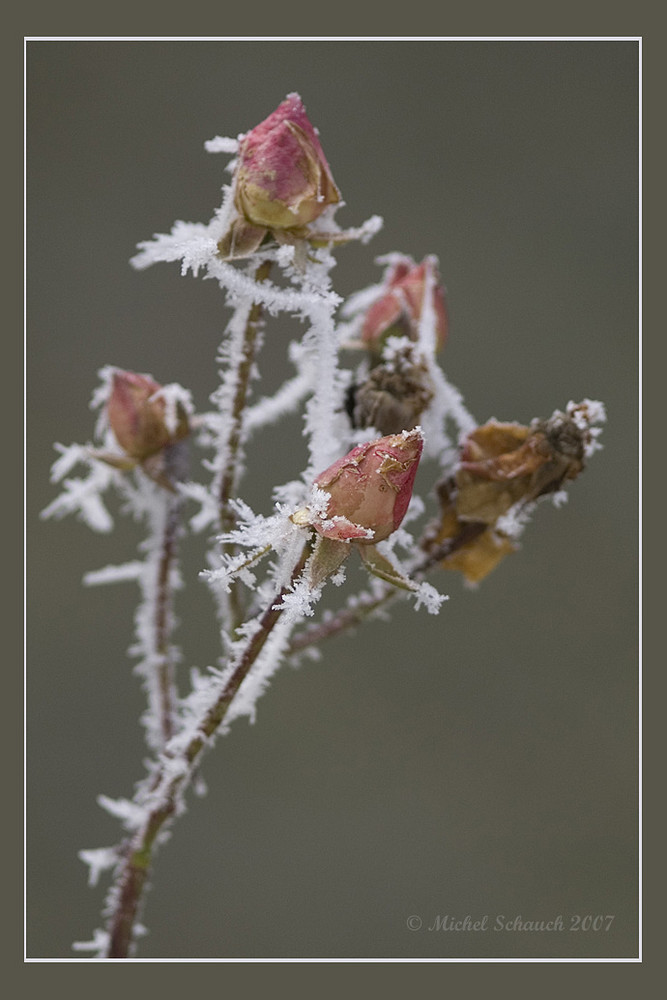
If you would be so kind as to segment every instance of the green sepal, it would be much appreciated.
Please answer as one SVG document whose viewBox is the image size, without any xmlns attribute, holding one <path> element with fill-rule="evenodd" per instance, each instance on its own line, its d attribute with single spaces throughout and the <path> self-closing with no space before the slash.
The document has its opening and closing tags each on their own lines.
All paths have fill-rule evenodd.
<svg viewBox="0 0 667 1000">
<path fill-rule="evenodd" d="M 384 556 L 380 553 L 374 545 L 359 545 L 358 549 L 366 568 L 370 573 L 399 588 L 415 592 L 418 588 L 413 581 L 406 577 Z"/>
<path fill-rule="evenodd" d="M 325 537 L 320 535 L 316 542 L 310 564 L 309 575 L 311 585 L 317 587 L 336 571 L 350 554 L 351 548 L 349 543 Z"/>
<path fill-rule="evenodd" d="M 138 460 L 127 455 L 118 455 L 89 449 L 88 453 L 91 457 L 101 461 L 110 466 L 121 471 L 129 471 L 137 466 Z"/>
<path fill-rule="evenodd" d="M 225 260 L 241 259 L 251 256 L 259 247 L 267 233 L 267 228 L 254 226 L 240 217 L 234 220 L 229 229 L 217 244 L 219 254 Z"/>
</svg>

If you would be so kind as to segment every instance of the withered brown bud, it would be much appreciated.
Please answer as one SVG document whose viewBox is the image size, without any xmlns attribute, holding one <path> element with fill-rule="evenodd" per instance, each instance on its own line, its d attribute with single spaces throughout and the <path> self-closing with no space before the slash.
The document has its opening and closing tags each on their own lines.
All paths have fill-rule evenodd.
<svg viewBox="0 0 667 1000">
<path fill-rule="evenodd" d="M 455 477 L 458 494 L 457 511 L 460 518 L 493 524 L 517 502 L 525 503 L 560 489 L 566 480 L 575 478 L 583 468 L 584 445 L 581 433 L 572 420 L 552 420 L 535 422 L 530 428 L 517 424 L 503 424 L 492 421 L 472 432 L 465 440 L 458 469 Z"/>
<path fill-rule="evenodd" d="M 536 420 L 529 426 L 491 421 L 471 432 L 463 442 L 460 460 L 454 474 L 438 484 L 437 493 L 441 508 L 440 520 L 425 540 L 424 548 L 433 553 L 443 552 L 442 568 L 460 570 L 469 581 L 476 582 L 488 574 L 515 546 L 498 521 L 512 509 L 519 510 L 543 496 L 558 491 L 581 472 L 595 436 L 587 421 L 601 418 L 589 412 L 583 403 L 577 408 L 571 403 L 566 413 L 557 412 L 547 420 Z"/>
<path fill-rule="evenodd" d="M 419 424 L 419 418 L 432 399 L 433 393 L 428 373 L 424 365 L 409 363 L 405 365 L 389 364 L 380 364 L 371 371 L 365 381 L 354 390 L 351 411 L 351 417 L 354 427 L 363 429 L 373 427 L 383 435 L 397 434 L 404 430 L 410 430 Z"/>
</svg>

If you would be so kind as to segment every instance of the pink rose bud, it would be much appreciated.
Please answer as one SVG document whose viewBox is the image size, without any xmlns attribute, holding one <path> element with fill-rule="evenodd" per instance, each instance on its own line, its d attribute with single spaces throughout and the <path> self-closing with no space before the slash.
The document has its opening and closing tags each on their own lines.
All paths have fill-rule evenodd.
<svg viewBox="0 0 667 1000">
<path fill-rule="evenodd" d="M 163 388 L 147 376 L 125 371 L 114 372 L 111 391 L 107 405 L 107 414 L 110 426 L 118 443 L 128 455 L 140 462 L 155 454 L 167 446 L 186 436 L 189 432 L 188 418 L 184 408 L 178 403 L 176 414 L 177 423 L 175 428 L 169 428 L 166 418 L 166 401 L 156 394 Z"/>
<path fill-rule="evenodd" d="M 388 276 L 387 289 L 384 295 L 371 306 L 366 315 L 361 334 L 364 344 L 379 354 L 386 339 L 391 336 L 403 336 L 417 341 L 419 324 L 423 315 L 428 280 L 432 283 L 432 306 L 434 314 L 436 346 L 440 350 L 446 341 L 448 326 L 448 318 L 444 291 L 434 259 L 428 256 L 420 265 L 414 265 L 408 258 L 396 264 Z"/>
<path fill-rule="evenodd" d="M 292 517 L 296 524 L 309 524 L 326 538 L 355 541 L 361 544 L 378 542 L 385 539 L 400 526 L 409 504 L 423 445 L 423 436 L 420 428 L 385 437 L 357 446 L 319 475 L 314 485 L 330 496 L 324 513 L 299 511 Z"/>
<path fill-rule="evenodd" d="M 236 206 L 251 225 L 268 229 L 293 229 L 305 226 L 320 216 L 327 206 L 339 202 L 340 197 L 315 130 L 309 120 L 299 96 L 292 92 L 272 114 L 248 133 L 241 141 L 236 190 Z"/>
</svg>

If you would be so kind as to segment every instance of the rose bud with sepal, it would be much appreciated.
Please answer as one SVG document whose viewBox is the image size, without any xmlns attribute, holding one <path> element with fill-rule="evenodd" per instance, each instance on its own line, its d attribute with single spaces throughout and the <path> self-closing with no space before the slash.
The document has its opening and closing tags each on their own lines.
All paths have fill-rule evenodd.
<svg viewBox="0 0 667 1000">
<path fill-rule="evenodd" d="M 93 452 L 93 456 L 116 468 L 127 471 L 140 466 L 146 475 L 159 485 L 173 492 L 176 482 L 187 478 L 188 464 L 187 443 L 183 440 L 191 433 L 190 419 L 184 401 L 189 395 L 178 386 L 161 386 L 149 376 L 128 371 L 114 370 L 111 378 L 109 394 L 106 403 L 106 419 L 123 454 Z"/>
<path fill-rule="evenodd" d="M 374 555 L 374 544 L 387 538 L 400 526 L 408 507 L 423 447 L 423 435 L 420 427 L 400 434 L 386 436 L 357 446 L 318 476 L 314 482 L 314 503 L 294 513 L 291 519 L 296 525 L 314 528 L 321 537 L 321 543 L 316 550 L 311 573 L 314 582 L 319 582 L 336 570 L 351 552 L 350 542 L 357 545 L 362 553 L 367 549 L 365 561 L 372 573 L 374 566 L 382 566 L 384 579 L 394 576 L 393 582 L 400 586 L 409 585 L 384 557 Z"/>
<path fill-rule="evenodd" d="M 148 376 L 126 371 L 118 371 L 113 374 L 111 391 L 107 405 L 107 416 L 109 424 L 118 443 L 128 456 L 140 462 L 155 454 L 167 446 L 188 435 L 189 431 L 188 416 L 182 404 L 177 404 L 175 418 L 171 426 L 167 416 L 167 402 L 161 394 L 163 387 Z"/>
<path fill-rule="evenodd" d="M 217 246 L 223 257 L 247 257 L 256 250 L 269 233 L 280 242 L 293 242 L 308 235 L 308 225 L 320 216 L 328 206 L 340 202 L 340 194 L 334 181 L 316 131 L 309 120 L 299 95 L 291 92 L 271 115 L 244 136 L 241 141 L 235 181 L 234 202 L 238 214 Z"/>
</svg>

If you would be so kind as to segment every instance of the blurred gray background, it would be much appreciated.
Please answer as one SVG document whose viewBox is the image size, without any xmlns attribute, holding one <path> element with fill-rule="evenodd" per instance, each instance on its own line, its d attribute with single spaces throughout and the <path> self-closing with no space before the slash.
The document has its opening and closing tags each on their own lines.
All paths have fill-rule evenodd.
<svg viewBox="0 0 667 1000">
<path fill-rule="evenodd" d="M 638 50 L 634 42 L 217 42 L 29 42 L 28 47 L 28 612 L 28 956 L 71 958 L 70 943 L 91 936 L 107 885 L 90 890 L 77 850 L 115 843 L 119 825 L 96 805 L 96 795 L 127 796 L 143 772 L 142 696 L 127 657 L 136 594 L 132 584 L 88 590 L 80 585 L 84 571 L 134 558 L 139 529 L 123 524 L 111 537 L 95 536 L 79 521 L 41 522 L 38 513 L 56 494 L 47 479 L 54 443 L 90 440 L 94 419 L 87 406 L 101 365 L 114 364 L 189 386 L 200 409 L 217 383 L 214 355 L 229 314 L 215 283 L 181 278 L 176 264 L 137 273 L 127 263 L 138 241 L 168 230 L 175 219 L 207 221 L 219 203 L 225 158 L 204 153 L 205 139 L 247 131 L 294 89 L 302 95 L 346 203 L 337 220 L 351 226 L 378 212 L 386 226 L 370 245 L 337 250 L 336 289 L 344 295 L 379 279 L 373 257 L 391 251 L 438 255 L 449 298 L 452 330 L 442 363 L 477 418 L 528 421 L 588 395 L 609 407 L 604 443 L 562 509 L 540 508 L 521 548 L 473 592 L 448 573 L 432 581 L 451 596 L 438 618 L 398 605 L 393 624 L 370 623 L 358 635 L 331 640 L 320 663 L 282 669 L 259 705 L 257 724 L 239 721 L 203 764 L 209 795 L 191 803 L 156 862 L 140 957 L 631 957 L 637 954 L 637 662 Z M 219 655 L 211 601 L 197 575 L 204 558 L 196 544 L 184 561 L 189 584 L 179 607 L 184 666 L 209 664 Z M 291 479 L 303 465 L 297 419 L 265 434 L 243 492 L 256 509 L 270 512 L 271 485 Z M 261 363 L 268 389 L 289 372 L 284 352 L 297 327 L 271 325 Z M 495 917 L 549 920 L 562 915 L 563 932 L 493 932 Z M 437 915 L 460 919 L 490 919 L 485 933 L 428 931 Z M 614 915 L 610 931 L 570 931 L 576 916 Z"/>
</svg>

